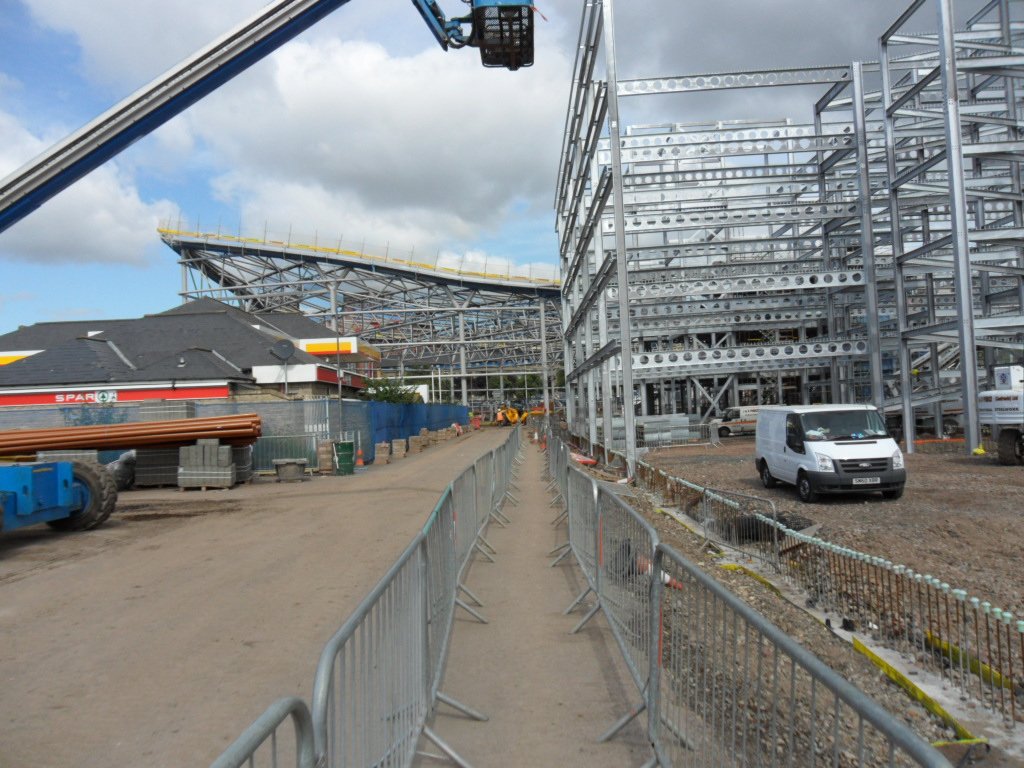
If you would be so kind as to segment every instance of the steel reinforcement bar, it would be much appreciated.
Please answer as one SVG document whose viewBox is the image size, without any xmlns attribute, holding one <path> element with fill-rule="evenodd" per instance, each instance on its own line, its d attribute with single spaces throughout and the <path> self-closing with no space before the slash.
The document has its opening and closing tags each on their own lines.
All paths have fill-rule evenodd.
<svg viewBox="0 0 1024 768">
<path fill-rule="evenodd" d="M 950 766 L 938 752 L 895 718 L 695 565 L 659 541 L 656 531 L 618 496 L 615 486 L 601 483 L 565 461 L 569 446 L 553 433 L 548 434 L 549 471 L 564 471 L 565 480 L 555 477 L 567 506 L 569 547 L 586 578 L 587 588 L 567 609 L 568 614 L 593 593 L 596 602 L 572 631 L 576 632 L 599 611 L 606 617 L 641 700 L 601 737 L 606 741 L 646 711 L 646 733 L 656 756 L 647 766 L 734 766 L 761 764 L 872 766 Z M 737 500 L 718 496 L 724 507 L 737 508 Z"/>
<path fill-rule="evenodd" d="M 503 520 L 500 509 L 509 494 L 513 464 L 520 448 L 521 429 L 512 429 L 506 442 L 465 469 L 445 490 L 422 530 L 323 648 L 314 681 L 311 709 L 299 699 L 283 699 L 273 704 L 214 763 L 212 768 L 237 768 L 268 757 L 275 766 L 286 765 L 279 743 L 290 739 L 284 722 L 293 719 L 296 768 L 330 768 L 411 765 L 421 736 L 426 737 L 459 766 L 469 765 L 428 726 L 438 701 L 458 709 L 471 718 L 485 720 L 485 716 L 440 691 L 456 606 L 464 608 L 481 621 L 487 620 L 458 597 L 463 591 L 481 606 L 461 581 L 474 552 L 489 556 L 483 534 L 491 520 Z"/>
</svg>

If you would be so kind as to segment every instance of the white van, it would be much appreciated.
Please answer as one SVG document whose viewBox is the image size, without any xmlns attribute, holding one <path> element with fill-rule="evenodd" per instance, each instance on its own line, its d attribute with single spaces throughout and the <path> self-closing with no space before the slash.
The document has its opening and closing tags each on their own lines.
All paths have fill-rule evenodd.
<svg viewBox="0 0 1024 768">
<path fill-rule="evenodd" d="M 758 413 L 755 446 L 755 462 L 764 487 L 772 487 L 779 481 L 795 485 L 800 499 L 805 502 L 814 502 L 820 494 L 878 491 L 887 499 L 899 499 L 903 492 L 906 476 L 903 454 L 885 428 L 884 420 L 876 409 L 869 405 L 813 405 L 809 406 L 763 406 Z"/>
<path fill-rule="evenodd" d="M 716 430 L 721 438 L 728 437 L 733 435 L 754 434 L 756 429 L 756 422 L 760 406 L 747 406 L 745 407 L 733 407 L 727 408 L 722 417 L 713 419 L 709 422 L 712 428 Z"/>
</svg>

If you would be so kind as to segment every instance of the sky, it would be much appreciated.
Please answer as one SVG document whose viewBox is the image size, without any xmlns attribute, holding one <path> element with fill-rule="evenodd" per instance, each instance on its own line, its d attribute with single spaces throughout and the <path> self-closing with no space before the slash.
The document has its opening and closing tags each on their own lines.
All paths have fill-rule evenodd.
<svg viewBox="0 0 1024 768">
<path fill-rule="evenodd" d="M 327 242 L 372 253 L 410 252 L 449 264 L 507 264 L 514 273 L 554 274 L 558 263 L 553 199 L 582 0 L 538 0 L 535 65 L 515 72 L 481 67 L 475 49 L 442 51 L 408 0 L 354 0 L 54 198 L 0 235 L 0 335 L 33 322 L 140 316 L 178 305 L 181 275 L 174 253 L 159 240 L 158 227 Z M 261 9 L 263 0 L 0 0 L 0 179 Z M 877 38 L 905 5 L 887 0 L 715 0 L 618 0 L 614 17 L 620 79 L 828 64 L 877 59 Z M 811 118 L 806 106 L 821 90 L 798 89 L 623 100 L 623 124 L 776 117 Z M 459 0 L 438 0 L 449 16 L 464 13 Z"/>
</svg>

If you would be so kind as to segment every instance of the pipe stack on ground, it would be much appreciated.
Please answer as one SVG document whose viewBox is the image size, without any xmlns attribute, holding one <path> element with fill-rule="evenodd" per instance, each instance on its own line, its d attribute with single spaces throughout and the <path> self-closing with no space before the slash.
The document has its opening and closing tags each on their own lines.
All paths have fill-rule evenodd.
<svg viewBox="0 0 1024 768">
<path fill-rule="evenodd" d="M 95 449 L 110 449 L 154 447 L 174 447 L 193 444 L 200 439 L 215 438 L 228 445 L 241 446 L 253 444 L 261 434 L 261 417 L 257 414 L 241 414 L 229 416 L 60 428 L 11 430 L 0 432 L 0 456 L 31 453 L 38 451 L 82 448 Z"/>
</svg>

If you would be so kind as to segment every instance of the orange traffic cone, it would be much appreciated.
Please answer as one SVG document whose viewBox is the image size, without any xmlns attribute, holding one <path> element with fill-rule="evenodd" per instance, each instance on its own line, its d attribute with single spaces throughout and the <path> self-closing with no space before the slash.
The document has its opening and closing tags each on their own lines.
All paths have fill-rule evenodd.
<svg viewBox="0 0 1024 768">
<path fill-rule="evenodd" d="M 356 456 L 355 467 L 363 467 L 364 465 L 363 456 L 361 448 L 357 450 Z"/>
</svg>

